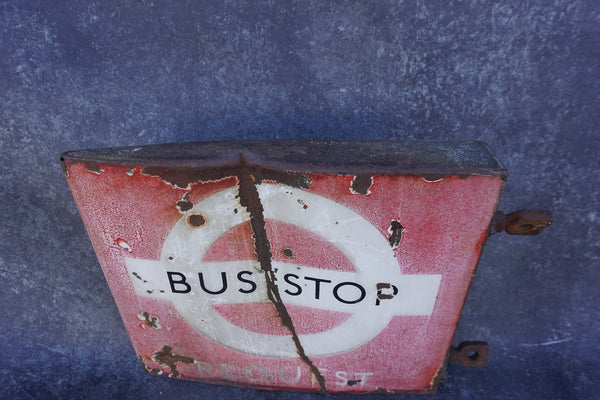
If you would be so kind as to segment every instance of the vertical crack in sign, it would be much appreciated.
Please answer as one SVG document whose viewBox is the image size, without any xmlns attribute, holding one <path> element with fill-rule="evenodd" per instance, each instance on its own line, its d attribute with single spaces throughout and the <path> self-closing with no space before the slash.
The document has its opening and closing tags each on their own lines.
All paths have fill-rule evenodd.
<svg viewBox="0 0 600 400">
<path fill-rule="evenodd" d="M 243 164 L 240 172 L 238 176 L 239 182 L 239 188 L 240 204 L 247 209 L 250 215 L 250 221 L 254 239 L 255 250 L 258 260 L 265 275 L 268 297 L 275 307 L 281 320 L 283 325 L 290 331 L 297 353 L 300 358 L 309 368 L 313 376 L 319 384 L 321 392 L 326 392 L 326 383 L 324 377 L 306 354 L 301 343 L 292 321 L 291 317 L 282 300 L 276 282 L 276 277 L 271 264 L 271 260 L 272 254 L 270 250 L 270 245 L 265 227 L 264 210 L 262 206 L 256 185 L 256 178 L 252 176 L 248 168 Z"/>
</svg>

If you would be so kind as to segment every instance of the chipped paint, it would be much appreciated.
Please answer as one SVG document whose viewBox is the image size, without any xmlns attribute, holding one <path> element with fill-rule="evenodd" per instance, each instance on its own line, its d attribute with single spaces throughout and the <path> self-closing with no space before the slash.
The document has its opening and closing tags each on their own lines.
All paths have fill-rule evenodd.
<svg viewBox="0 0 600 400">
<path fill-rule="evenodd" d="M 272 389 L 360 393 L 433 393 L 440 381 L 450 342 L 506 175 L 501 165 L 480 145 L 423 144 L 423 148 L 380 143 L 369 145 L 370 163 L 347 166 L 330 143 L 274 144 L 257 143 L 247 148 L 214 144 L 185 146 L 184 157 L 175 157 L 174 146 L 108 151 L 99 156 L 89 152 L 63 155 L 63 166 L 81 214 L 124 321 L 142 365 L 149 373 L 202 381 Z M 476 160 L 463 160 L 459 156 L 465 147 Z M 462 230 L 450 232 L 445 227 L 450 220 Z M 355 143 L 342 143 L 354 152 L 359 150 Z"/>
<path fill-rule="evenodd" d="M 104 170 L 100 165 L 99 163 L 91 161 L 87 161 L 89 162 L 84 163 L 85 166 L 88 171 L 98 175 Z"/>
<path fill-rule="evenodd" d="M 176 206 L 180 213 L 184 213 L 192 209 L 194 205 L 190 200 L 190 196 L 189 192 L 186 192 L 179 201 L 176 202 Z"/>
<path fill-rule="evenodd" d="M 392 220 L 388 229 L 389 237 L 388 241 L 392 249 L 396 250 L 401 242 L 404 230 L 404 228 L 401 223 L 397 220 Z"/>
<path fill-rule="evenodd" d="M 200 213 L 192 213 L 186 217 L 187 224 L 193 229 L 196 229 L 206 225 L 207 224 L 207 220 L 206 216 Z"/>
<path fill-rule="evenodd" d="M 292 249 L 290 248 L 284 248 L 282 251 L 283 254 L 287 257 L 292 258 L 294 255 L 294 253 Z"/>
<path fill-rule="evenodd" d="M 354 176 L 350 186 L 350 192 L 353 194 L 367 195 L 371 194 L 371 188 L 373 184 L 373 177 L 370 175 L 361 174 Z"/>
<path fill-rule="evenodd" d="M 326 383 L 325 379 L 319 370 L 312 361 L 306 354 L 297 333 L 289 313 L 281 298 L 277 284 L 277 280 L 271 264 L 272 255 L 270 251 L 271 247 L 266 233 L 263 209 L 253 176 L 248 171 L 239 175 L 239 193 L 241 206 L 245 207 L 251 216 L 250 221 L 252 228 L 256 254 L 262 270 L 264 274 L 267 287 L 267 294 L 269 299 L 274 305 L 281 320 L 282 325 L 286 327 L 291 334 L 296 351 L 301 360 L 309 367 L 311 373 L 318 383 L 321 391 L 326 392 Z"/>
<path fill-rule="evenodd" d="M 178 363 L 192 364 L 196 363 L 193 358 L 180 355 L 173 353 L 172 347 L 164 345 L 161 350 L 157 351 L 152 354 L 152 360 L 163 366 L 169 367 L 170 371 L 169 377 L 177 378 L 180 376 L 180 372 L 178 370 Z"/>
<path fill-rule="evenodd" d="M 144 322 L 145 323 L 140 326 L 144 328 L 148 327 L 156 329 L 161 329 L 162 325 L 160 324 L 159 319 L 156 315 L 152 315 L 145 311 L 144 311 L 137 315 L 137 318 Z"/>
<path fill-rule="evenodd" d="M 160 369 L 156 368 L 149 368 L 146 363 L 144 359 L 144 356 L 140 355 L 139 354 L 138 359 L 140 364 L 145 371 L 152 375 L 157 376 L 162 375 L 163 373 Z"/>
<path fill-rule="evenodd" d="M 115 242 L 118 246 L 127 251 L 131 253 L 133 251 L 131 247 L 126 240 L 125 240 L 121 238 L 117 238 Z"/>
<path fill-rule="evenodd" d="M 442 181 L 445 177 L 444 175 L 438 174 L 425 174 L 421 176 L 421 178 L 422 180 L 427 183 L 438 183 Z"/>
</svg>

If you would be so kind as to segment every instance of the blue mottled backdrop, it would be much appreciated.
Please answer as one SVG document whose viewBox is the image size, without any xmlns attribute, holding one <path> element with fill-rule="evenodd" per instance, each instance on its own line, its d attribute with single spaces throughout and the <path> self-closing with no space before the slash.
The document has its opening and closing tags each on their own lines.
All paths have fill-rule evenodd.
<svg viewBox="0 0 600 400">
<path fill-rule="evenodd" d="M 305 1 L 291 2 L 269 1 L 4 1 L 0 2 L 0 351 L 0 397 L 8 399 L 107 399 L 111 398 L 184 399 L 349 399 L 355 396 L 266 392 L 150 377 L 139 366 L 62 174 L 57 158 L 64 150 L 183 141 L 327 137 L 360 138 L 471 139 L 487 141 L 511 173 L 500 208 L 508 212 L 523 207 L 547 209 L 554 211 L 556 223 L 539 237 L 492 236 L 487 245 L 454 341 L 481 339 L 491 343 L 491 361 L 486 369 L 470 369 L 451 364 L 436 399 L 598 399 L 600 379 L 600 251 L 597 237 L 600 218 L 600 4 L 596 1 Z M 396 396 L 373 396 L 367 398 L 392 399 Z"/>
</svg>

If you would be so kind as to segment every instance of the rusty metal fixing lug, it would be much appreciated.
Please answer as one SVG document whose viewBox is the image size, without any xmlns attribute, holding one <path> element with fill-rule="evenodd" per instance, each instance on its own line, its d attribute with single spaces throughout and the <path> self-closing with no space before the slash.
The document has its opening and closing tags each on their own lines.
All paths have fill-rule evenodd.
<svg viewBox="0 0 600 400">
<path fill-rule="evenodd" d="M 553 216 L 551 212 L 546 210 L 519 210 L 509 214 L 499 211 L 496 213 L 491 225 L 490 235 L 496 233 L 505 232 L 512 235 L 536 235 L 540 233 L 553 222 Z"/>
<path fill-rule="evenodd" d="M 452 346 L 449 351 L 448 362 L 459 362 L 462 366 L 469 367 L 482 367 L 487 365 L 489 358 L 489 347 L 488 343 L 481 341 L 463 341 L 456 347 Z"/>
</svg>

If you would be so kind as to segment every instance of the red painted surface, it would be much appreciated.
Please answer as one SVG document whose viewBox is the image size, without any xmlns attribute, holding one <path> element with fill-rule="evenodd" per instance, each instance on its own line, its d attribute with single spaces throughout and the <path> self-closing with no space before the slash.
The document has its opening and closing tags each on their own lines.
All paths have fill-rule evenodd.
<svg viewBox="0 0 600 400">
<path fill-rule="evenodd" d="M 337 354 L 309 357 L 325 378 L 329 392 L 366 392 L 384 389 L 392 391 L 424 391 L 429 388 L 444 362 L 460 313 L 502 186 L 502 179 L 490 176 L 450 177 L 432 183 L 415 176 L 374 176 L 369 195 L 353 194 L 350 189 L 353 176 L 312 175 L 309 192 L 327 198 L 361 215 L 388 240 L 391 220 L 399 220 L 404 228 L 401 242 L 394 251 L 399 270 L 404 274 L 417 275 L 442 274 L 434 309 L 430 315 L 394 316 L 386 327 L 367 343 Z M 136 351 L 148 370 L 187 379 L 225 382 L 246 386 L 312 391 L 320 389 L 307 366 L 298 358 L 261 357 L 228 348 L 209 338 L 188 324 L 170 301 L 153 299 L 136 294 L 125 263 L 126 258 L 158 260 L 166 237 L 183 214 L 175 205 L 187 192 L 193 204 L 236 184 L 236 178 L 192 184 L 188 190 L 173 187 L 159 178 L 143 175 L 140 168 L 128 172 L 129 168 L 104 165 L 99 173 L 89 171 L 81 163 L 69 165 L 68 181 L 97 255 Z M 339 248 L 313 232 L 279 221 L 267 220 L 267 231 L 274 260 L 339 271 L 356 271 L 352 263 Z M 241 328 L 262 334 L 285 335 L 290 334 L 282 325 L 272 304 L 266 303 L 213 305 L 219 314 Z M 212 245 L 204 261 L 230 261 L 256 258 L 249 222 L 231 229 Z M 349 313 L 289 305 L 288 310 L 299 335 L 325 332 L 348 319 Z M 151 356 L 165 347 L 170 346 L 173 353 L 193 359 L 195 363 L 175 362 L 177 373 L 169 365 L 155 361 Z M 148 323 L 143 313 L 156 318 L 157 324 Z M 283 249 L 293 249 L 293 256 L 286 255 Z"/>
</svg>

